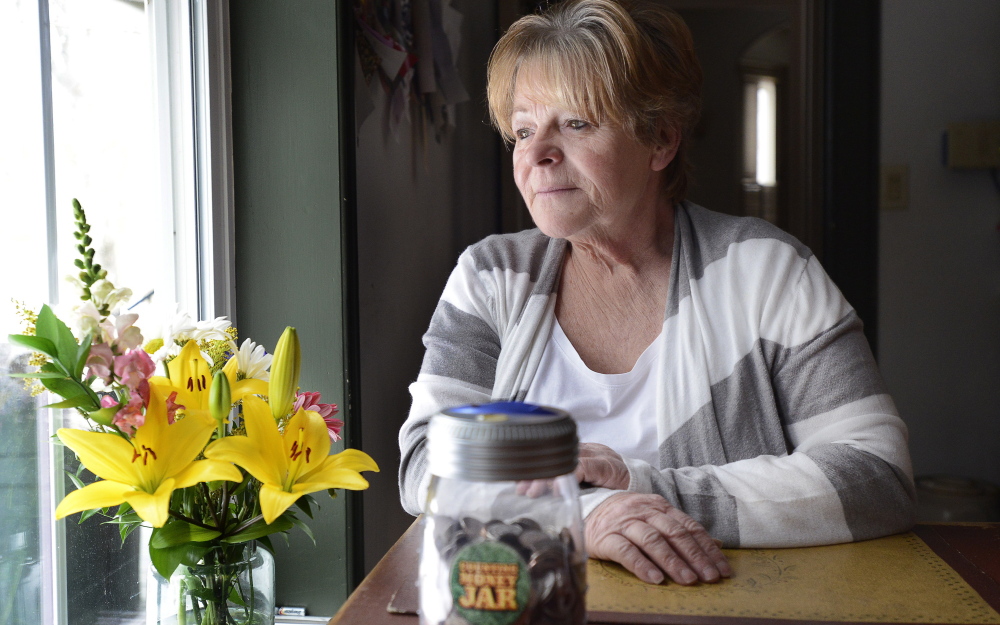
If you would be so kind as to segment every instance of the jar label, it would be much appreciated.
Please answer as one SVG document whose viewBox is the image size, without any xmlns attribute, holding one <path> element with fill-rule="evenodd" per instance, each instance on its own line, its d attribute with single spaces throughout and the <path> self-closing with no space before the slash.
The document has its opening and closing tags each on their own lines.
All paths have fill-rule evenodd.
<svg viewBox="0 0 1000 625">
<path fill-rule="evenodd" d="M 474 625 L 508 625 L 517 620 L 528 604 L 531 590 L 530 576 L 526 564 L 516 551 L 503 543 L 493 542 L 482 542 L 464 547 L 457 554 L 451 567 L 451 590 L 455 608 L 461 616 Z"/>
</svg>

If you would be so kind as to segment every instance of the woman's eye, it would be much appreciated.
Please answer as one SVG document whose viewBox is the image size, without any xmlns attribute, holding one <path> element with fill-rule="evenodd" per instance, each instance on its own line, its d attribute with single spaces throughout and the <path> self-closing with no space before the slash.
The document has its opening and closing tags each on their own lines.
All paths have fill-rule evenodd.
<svg viewBox="0 0 1000 625">
<path fill-rule="evenodd" d="M 590 124 L 583 120 L 574 119 L 567 122 L 567 126 L 572 129 L 579 130 L 586 128 Z"/>
<path fill-rule="evenodd" d="M 526 139 L 530 136 L 530 130 L 522 128 L 515 132 L 516 137 L 521 140 Z"/>
</svg>

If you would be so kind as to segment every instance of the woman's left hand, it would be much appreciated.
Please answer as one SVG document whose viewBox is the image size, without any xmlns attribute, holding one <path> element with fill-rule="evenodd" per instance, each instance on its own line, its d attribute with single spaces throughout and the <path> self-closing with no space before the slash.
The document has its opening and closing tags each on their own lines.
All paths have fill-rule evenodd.
<svg viewBox="0 0 1000 625">
<path fill-rule="evenodd" d="M 618 490 L 627 490 L 630 482 L 630 475 L 622 457 L 608 446 L 595 443 L 580 443 L 579 458 L 575 476 L 578 482 L 594 486 Z"/>
<path fill-rule="evenodd" d="M 688 585 L 701 581 L 711 583 L 732 575 L 732 570 L 718 544 L 699 523 L 659 495 L 632 493 L 616 493 L 597 506 L 585 520 L 585 541 L 590 557 L 618 562 L 641 579 L 652 584 L 660 584 L 666 575 L 679 584 Z"/>
</svg>

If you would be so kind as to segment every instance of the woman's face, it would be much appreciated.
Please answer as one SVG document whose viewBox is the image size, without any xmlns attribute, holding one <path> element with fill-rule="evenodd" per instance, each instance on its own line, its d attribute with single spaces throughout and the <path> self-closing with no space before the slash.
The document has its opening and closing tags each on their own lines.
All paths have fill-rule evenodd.
<svg viewBox="0 0 1000 625">
<path fill-rule="evenodd" d="M 676 149 L 668 146 L 644 146 L 619 127 L 608 123 L 599 125 L 557 105 L 544 104 L 529 80 L 526 86 L 519 80 L 515 91 L 512 125 L 516 140 L 513 152 L 514 178 L 536 225 L 548 236 L 575 241 L 620 236 L 654 216 L 660 199 L 661 173 L 672 159 Z"/>
</svg>

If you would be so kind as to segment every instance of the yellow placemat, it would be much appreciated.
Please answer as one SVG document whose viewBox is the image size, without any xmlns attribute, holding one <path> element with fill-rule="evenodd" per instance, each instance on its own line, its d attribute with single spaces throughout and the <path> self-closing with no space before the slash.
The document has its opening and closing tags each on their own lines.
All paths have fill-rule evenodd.
<svg viewBox="0 0 1000 625">
<path fill-rule="evenodd" d="M 911 533 L 863 542 L 804 549 L 755 549 L 725 550 L 735 575 L 719 583 L 688 587 L 667 583 L 657 586 L 645 584 L 617 564 L 590 559 L 588 567 L 587 611 L 808 620 L 901 623 L 927 623 L 1000 624 L 1000 615 L 918 537 Z"/>
</svg>

